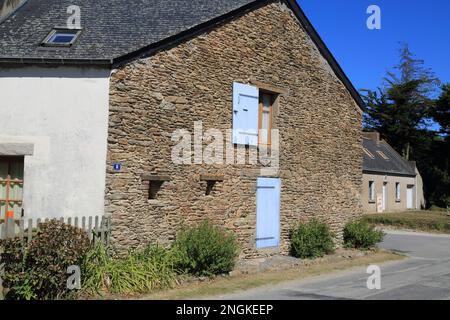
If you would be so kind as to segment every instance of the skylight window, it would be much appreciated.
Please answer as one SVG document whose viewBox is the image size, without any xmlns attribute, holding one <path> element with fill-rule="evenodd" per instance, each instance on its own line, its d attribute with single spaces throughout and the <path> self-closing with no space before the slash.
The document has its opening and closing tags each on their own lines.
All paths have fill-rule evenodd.
<svg viewBox="0 0 450 320">
<path fill-rule="evenodd" d="M 81 31 L 82 30 L 76 29 L 53 29 L 45 39 L 43 42 L 43 45 L 48 46 L 71 46 L 76 40 Z"/>
<path fill-rule="evenodd" d="M 374 155 L 368 150 L 368 149 L 364 148 L 363 149 L 367 156 L 368 156 L 372 159 L 375 159 Z"/>
<path fill-rule="evenodd" d="M 389 160 L 389 156 L 388 158 L 382 151 L 377 151 L 377 152 L 380 156 L 381 157 L 385 160 Z"/>
</svg>

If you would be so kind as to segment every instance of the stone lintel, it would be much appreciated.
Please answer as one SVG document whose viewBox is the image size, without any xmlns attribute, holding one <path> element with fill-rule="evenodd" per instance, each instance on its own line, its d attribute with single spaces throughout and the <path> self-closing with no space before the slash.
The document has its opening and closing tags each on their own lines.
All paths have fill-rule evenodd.
<svg viewBox="0 0 450 320">
<path fill-rule="evenodd" d="M 171 180 L 170 176 L 166 175 L 162 175 L 146 174 L 142 174 L 141 177 L 142 180 L 145 181 L 169 181 Z"/>
<path fill-rule="evenodd" d="M 260 89 L 274 93 L 281 94 L 288 94 L 289 92 L 290 91 L 286 88 L 274 86 L 270 84 L 264 83 L 260 81 L 254 79 L 250 79 L 250 83 L 255 85 Z"/>
<path fill-rule="evenodd" d="M 200 175 L 200 180 L 203 181 L 224 181 L 224 177 L 225 176 L 221 175 L 204 174 Z"/>
<path fill-rule="evenodd" d="M 34 144 L 30 143 L 0 143 L 0 156 L 32 156 L 34 152 Z"/>
</svg>

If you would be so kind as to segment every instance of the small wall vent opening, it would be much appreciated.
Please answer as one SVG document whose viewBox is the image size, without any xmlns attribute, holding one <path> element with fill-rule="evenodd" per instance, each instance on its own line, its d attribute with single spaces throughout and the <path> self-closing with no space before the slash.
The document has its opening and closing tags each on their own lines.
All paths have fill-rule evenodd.
<svg viewBox="0 0 450 320">
<path fill-rule="evenodd" d="M 149 192 L 149 198 L 150 200 L 154 200 L 156 199 L 158 194 L 161 189 L 162 185 L 163 185 L 164 181 L 150 181 Z"/>
<path fill-rule="evenodd" d="M 213 191 L 216 184 L 216 181 L 207 181 L 207 186 L 205 194 L 206 196 L 211 195 L 211 194 Z"/>
<path fill-rule="evenodd" d="M 205 196 L 209 196 L 214 194 L 213 193 L 216 191 L 217 183 L 217 182 L 221 182 L 224 180 L 223 176 L 217 175 L 201 175 L 200 178 L 201 181 L 206 181 L 207 185 L 206 186 Z"/>
<path fill-rule="evenodd" d="M 149 183 L 148 184 L 148 199 L 151 200 L 156 200 L 165 182 L 170 181 L 170 177 L 166 176 L 143 174 L 141 178 L 143 182 Z"/>
</svg>

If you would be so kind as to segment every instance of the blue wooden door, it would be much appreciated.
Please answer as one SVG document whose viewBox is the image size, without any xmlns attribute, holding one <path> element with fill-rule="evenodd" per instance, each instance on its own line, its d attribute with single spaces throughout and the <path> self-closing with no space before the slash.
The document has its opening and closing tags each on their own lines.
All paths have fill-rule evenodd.
<svg viewBox="0 0 450 320">
<path fill-rule="evenodd" d="M 256 246 L 258 249 L 263 248 L 277 247 L 279 245 L 280 225 L 280 190 L 281 184 L 280 179 L 272 178 L 258 178 L 257 183 L 257 217 L 256 240 Z"/>
</svg>

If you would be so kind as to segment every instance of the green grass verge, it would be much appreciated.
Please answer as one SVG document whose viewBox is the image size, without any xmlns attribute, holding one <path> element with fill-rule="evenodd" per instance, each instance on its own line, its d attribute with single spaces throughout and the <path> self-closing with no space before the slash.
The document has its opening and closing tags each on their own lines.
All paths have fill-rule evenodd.
<svg viewBox="0 0 450 320">
<path fill-rule="evenodd" d="M 408 212 L 403 212 L 379 214 L 364 215 L 363 220 L 369 223 L 379 225 L 396 227 L 416 230 L 429 232 L 450 233 L 450 218 L 445 211 L 406 211 Z"/>
</svg>

